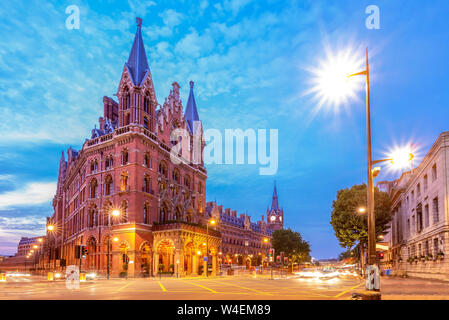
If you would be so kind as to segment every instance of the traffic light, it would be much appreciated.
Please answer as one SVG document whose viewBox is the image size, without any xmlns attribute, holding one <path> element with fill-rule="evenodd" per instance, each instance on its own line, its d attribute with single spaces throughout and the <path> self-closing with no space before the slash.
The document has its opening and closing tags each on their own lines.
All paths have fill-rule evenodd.
<svg viewBox="0 0 449 320">
<path fill-rule="evenodd" d="M 378 256 L 379 256 L 379 259 L 383 259 L 384 257 L 384 252 L 380 252 Z"/>
<path fill-rule="evenodd" d="M 276 262 L 280 262 L 281 261 L 281 257 L 279 254 L 276 258 Z"/>
<path fill-rule="evenodd" d="M 82 245 L 80 246 L 81 250 L 81 254 L 83 259 L 85 259 L 88 254 L 88 251 L 87 246 Z"/>
</svg>

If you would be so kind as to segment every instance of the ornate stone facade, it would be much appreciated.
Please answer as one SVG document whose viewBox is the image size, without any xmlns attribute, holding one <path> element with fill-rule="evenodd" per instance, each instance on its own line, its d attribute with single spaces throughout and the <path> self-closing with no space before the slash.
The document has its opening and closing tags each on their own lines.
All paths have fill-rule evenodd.
<svg viewBox="0 0 449 320">
<path fill-rule="evenodd" d="M 105 274 L 108 268 L 113 276 L 125 273 L 129 276 L 155 275 L 161 272 L 174 273 L 181 276 L 204 274 L 205 268 L 215 275 L 222 256 L 222 229 L 227 233 L 232 226 L 226 223 L 226 217 L 216 216 L 225 223 L 214 226 L 208 224 L 212 216 L 206 209 L 206 183 L 207 175 L 202 156 L 204 147 L 203 130 L 198 114 L 194 94 L 194 83 L 190 81 L 190 91 L 184 113 L 177 82 L 172 83 L 172 90 L 162 106 L 158 104 L 141 34 L 141 21 L 138 17 L 136 34 L 129 58 L 124 66 L 116 95 L 118 102 L 109 97 L 103 97 L 104 115 L 99 120 L 99 127 L 92 130 L 91 139 L 86 139 L 80 151 L 68 148 L 66 161 L 65 154 L 61 154 L 57 191 L 53 200 L 54 214 L 47 219 L 47 225 L 54 225 L 54 230 L 47 232 L 47 254 L 43 260 L 47 268 L 52 269 L 56 261 L 65 261 L 65 265 L 79 265 L 83 271 L 93 271 Z M 277 221 L 251 223 L 249 217 L 243 217 L 244 223 L 236 234 L 250 244 L 238 252 L 245 255 L 259 253 L 261 237 L 271 236 L 271 231 L 282 226 L 283 211 L 278 207 L 276 189 L 272 209 L 267 215 L 276 217 Z M 79 245 L 87 246 L 86 258 L 75 256 Z M 183 134 L 172 137 L 180 128 Z M 226 246 L 226 253 L 235 251 Z"/>
<path fill-rule="evenodd" d="M 436 141 L 417 168 L 405 173 L 397 180 L 391 182 L 383 183 L 391 197 L 392 218 L 389 233 L 385 238 L 389 240 L 389 250 L 385 254 L 382 263 L 384 269 L 390 268 L 397 274 L 406 274 L 410 276 L 449 280 L 449 208 L 448 204 L 449 192 L 447 186 L 449 182 L 449 132 L 443 132 Z"/>
</svg>

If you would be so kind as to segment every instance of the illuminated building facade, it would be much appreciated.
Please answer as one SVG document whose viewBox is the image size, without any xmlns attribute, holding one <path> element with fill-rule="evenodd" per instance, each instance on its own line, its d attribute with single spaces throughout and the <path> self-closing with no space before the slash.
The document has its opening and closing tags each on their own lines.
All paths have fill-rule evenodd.
<svg viewBox="0 0 449 320">
<path fill-rule="evenodd" d="M 398 274 L 406 274 L 410 276 L 449 280 L 449 191 L 448 187 L 449 181 L 449 133 L 443 131 L 417 168 L 405 173 L 397 180 L 382 184 L 386 185 L 391 198 L 392 218 L 388 235 L 384 238 L 389 240 L 389 250 L 385 252 L 382 263 L 384 269 L 391 269 Z"/>
<path fill-rule="evenodd" d="M 217 273 L 222 254 L 240 253 L 246 256 L 266 252 L 268 244 L 261 246 L 261 241 L 283 225 L 283 210 L 279 208 L 275 187 L 272 207 L 267 213 L 267 222 L 251 223 L 249 216 L 232 219 L 228 211 L 218 213 L 206 205 L 206 184 L 207 174 L 202 157 L 204 146 L 203 131 L 194 96 L 194 83 L 190 81 L 190 91 L 184 111 L 181 103 L 178 83 L 174 82 L 170 93 L 163 104 L 157 109 L 158 104 L 141 34 L 141 19 L 137 18 L 137 30 L 128 60 L 124 66 L 116 95 L 118 102 L 109 97 L 103 97 L 104 115 L 99 120 L 99 127 L 92 130 L 91 139 L 86 139 L 80 151 L 69 148 L 66 156 L 61 154 L 56 195 L 53 200 L 54 213 L 46 222 L 54 230 L 47 230 L 46 255 L 43 259 L 48 269 L 77 264 L 85 272 L 93 271 L 114 276 L 126 274 L 130 276 L 153 275 L 160 273 L 173 273 L 180 276 L 204 274 L 207 267 L 212 275 Z M 226 242 L 234 234 L 239 240 L 222 246 L 222 232 L 226 232 Z M 79 246 L 86 246 L 87 255 L 77 254 Z"/>
<path fill-rule="evenodd" d="M 172 272 L 181 275 L 196 275 L 205 267 L 206 243 L 214 274 L 217 269 L 217 255 L 221 240 L 220 233 L 212 227 L 208 231 L 205 205 L 207 172 L 202 159 L 204 145 L 203 132 L 194 97 L 194 84 L 190 81 L 190 92 L 184 113 L 179 93 L 180 86 L 176 81 L 172 85 L 172 89 L 162 106 L 156 110 L 158 104 L 141 34 L 141 19 L 137 18 L 137 30 L 128 61 L 124 65 L 116 95 L 118 102 L 108 97 L 103 98 L 104 116 L 99 119 L 99 128 L 93 129 L 91 139 L 87 138 L 79 152 L 69 147 L 66 160 L 63 152 L 60 161 L 57 191 L 53 201 L 54 213 L 46 223 L 55 229 L 48 232 L 47 267 L 52 268 L 54 260 L 70 265 L 80 265 L 82 270 L 106 273 L 108 264 L 113 276 L 125 273 L 132 276 L 162 272 Z M 183 129 L 188 135 L 174 142 L 170 136 L 176 129 Z M 88 246 L 85 259 L 75 256 L 78 245 Z M 171 152 L 174 146 L 183 146 L 176 152 Z"/>
</svg>

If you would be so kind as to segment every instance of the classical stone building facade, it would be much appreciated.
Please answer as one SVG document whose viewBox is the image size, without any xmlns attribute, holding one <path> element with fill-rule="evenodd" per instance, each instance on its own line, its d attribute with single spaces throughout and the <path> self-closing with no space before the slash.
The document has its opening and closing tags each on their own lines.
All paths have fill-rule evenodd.
<svg viewBox="0 0 449 320">
<path fill-rule="evenodd" d="M 392 218 L 389 233 L 386 237 L 389 241 L 389 250 L 384 257 L 384 268 L 392 268 L 395 273 L 401 274 L 405 273 L 410 276 L 445 279 L 449 280 L 449 154 L 449 132 L 443 132 L 438 138 L 417 168 L 405 173 L 397 180 L 386 184 L 391 197 L 392 205 Z"/>
<path fill-rule="evenodd" d="M 69 147 L 66 160 L 64 152 L 61 156 L 56 194 L 53 200 L 54 214 L 47 219 L 47 226 L 53 226 L 53 230 L 48 230 L 44 262 L 47 268 L 52 269 L 56 261 L 65 262 L 65 265 L 79 265 L 83 271 L 94 271 L 105 274 L 109 267 L 112 277 L 125 272 L 130 276 L 145 274 L 155 275 L 161 272 L 171 272 L 181 275 L 198 275 L 209 266 L 213 275 L 217 272 L 222 243 L 221 227 L 208 225 L 212 215 L 206 209 L 206 184 L 207 174 L 202 157 L 204 145 L 203 131 L 194 96 L 194 84 L 190 81 L 190 93 L 184 110 L 180 99 L 179 84 L 174 81 L 171 91 L 162 106 L 158 104 L 141 34 L 141 19 L 137 18 L 137 30 L 128 60 L 124 66 L 116 95 L 118 102 L 109 97 L 103 97 L 104 115 L 99 120 L 99 127 L 93 128 L 91 138 L 86 140 L 79 152 Z M 253 230 L 258 236 L 257 240 L 248 238 L 251 243 L 259 242 L 261 236 L 271 230 L 282 226 L 283 211 L 278 208 L 276 194 L 276 205 L 270 210 L 270 223 L 252 224 L 248 218 L 244 218 L 245 232 Z M 84 258 L 76 254 L 79 245 L 86 246 L 87 252 Z"/>
</svg>

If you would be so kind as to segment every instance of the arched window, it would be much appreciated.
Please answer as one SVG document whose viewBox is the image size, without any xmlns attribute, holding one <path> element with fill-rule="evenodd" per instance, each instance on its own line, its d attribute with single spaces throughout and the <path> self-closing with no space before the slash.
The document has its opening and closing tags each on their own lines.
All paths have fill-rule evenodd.
<svg viewBox="0 0 449 320">
<path fill-rule="evenodd" d="M 190 188 L 190 178 L 187 174 L 184 178 L 184 184 L 189 190 Z"/>
<path fill-rule="evenodd" d="M 144 156 L 144 165 L 149 168 L 151 168 L 151 159 L 148 153 L 147 152 Z"/>
<path fill-rule="evenodd" d="M 150 193 L 151 191 L 151 179 L 148 175 L 144 175 L 143 191 L 147 193 Z"/>
<path fill-rule="evenodd" d="M 90 185 L 90 190 L 89 194 L 90 198 L 96 198 L 98 194 L 98 183 L 96 179 L 95 178 L 91 180 Z"/>
<path fill-rule="evenodd" d="M 125 110 L 129 109 L 130 107 L 131 102 L 130 93 L 126 90 L 125 94 L 124 109 Z"/>
<path fill-rule="evenodd" d="M 143 223 L 145 224 L 149 224 L 149 205 L 147 202 L 144 204 L 143 211 Z"/>
<path fill-rule="evenodd" d="M 147 117 L 144 117 L 143 124 L 145 129 L 149 130 L 149 122 Z"/>
<path fill-rule="evenodd" d="M 107 169 L 109 169 L 113 167 L 113 157 L 114 156 L 110 155 L 106 158 L 105 163 L 106 170 Z"/>
<path fill-rule="evenodd" d="M 150 109 L 150 100 L 148 96 L 145 96 L 144 99 L 144 105 L 143 107 L 145 112 L 148 113 L 149 113 Z"/>
<path fill-rule="evenodd" d="M 128 189 L 128 182 L 129 178 L 127 173 L 126 172 L 122 172 L 121 176 L 120 187 L 120 191 L 127 191 Z"/>
<path fill-rule="evenodd" d="M 121 207 L 121 223 L 127 223 L 128 221 L 128 203 L 127 201 L 123 201 Z"/>
<path fill-rule="evenodd" d="M 123 149 L 122 152 L 122 165 L 124 165 L 128 163 L 129 161 L 129 154 L 127 149 Z"/>
<path fill-rule="evenodd" d="M 165 177 L 167 178 L 168 176 L 168 172 L 167 167 L 165 163 L 166 162 L 161 161 L 159 165 L 159 173 Z"/>
<path fill-rule="evenodd" d="M 198 193 L 202 194 L 202 183 L 200 182 L 198 182 Z"/>
<path fill-rule="evenodd" d="M 105 179 L 104 188 L 104 194 L 107 196 L 112 194 L 113 192 L 113 180 L 111 175 L 107 175 Z"/>
<path fill-rule="evenodd" d="M 98 163 L 96 159 L 94 160 L 92 160 L 91 163 L 91 173 L 95 173 L 98 169 Z"/>
<path fill-rule="evenodd" d="M 96 207 L 92 207 L 88 212 L 88 227 L 93 227 L 98 225 L 98 216 Z"/>
<path fill-rule="evenodd" d="M 174 171 L 173 169 L 172 177 L 175 182 L 179 184 L 180 182 L 180 176 L 179 171 L 180 170 L 176 169 Z"/>
</svg>

